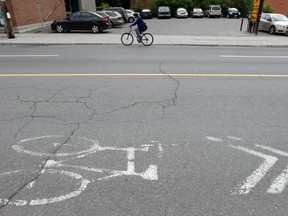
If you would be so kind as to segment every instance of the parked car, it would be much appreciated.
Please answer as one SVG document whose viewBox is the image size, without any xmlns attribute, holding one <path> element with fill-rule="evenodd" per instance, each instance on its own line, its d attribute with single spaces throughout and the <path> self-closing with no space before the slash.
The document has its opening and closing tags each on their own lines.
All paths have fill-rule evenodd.
<svg viewBox="0 0 288 216">
<path fill-rule="evenodd" d="M 204 15 L 208 17 L 209 18 L 214 17 L 218 17 L 219 19 L 222 15 L 222 11 L 220 6 L 218 5 L 209 5 L 209 7 L 204 11 Z"/>
<path fill-rule="evenodd" d="M 146 19 L 152 19 L 152 13 L 150 9 L 143 9 L 140 13 L 141 18 Z"/>
<path fill-rule="evenodd" d="M 73 13 L 65 18 L 56 20 L 51 23 L 51 27 L 52 31 L 60 33 L 62 32 L 74 30 L 89 30 L 93 32 L 94 33 L 102 32 L 104 30 L 111 28 L 111 23 L 109 19 L 108 18 L 104 18 L 96 13 L 94 12 L 82 11 L 77 12 Z"/>
<path fill-rule="evenodd" d="M 159 6 L 158 9 L 157 15 L 159 19 L 162 18 L 171 18 L 171 12 L 169 7 L 167 6 Z"/>
<path fill-rule="evenodd" d="M 234 17 L 239 19 L 241 14 L 237 8 L 224 8 L 222 11 L 223 18 L 224 17 L 231 18 L 235 18 Z"/>
<path fill-rule="evenodd" d="M 177 8 L 176 13 L 176 18 L 187 18 L 188 17 L 188 13 L 186 9 L 184 8 Z"/>
<path fill-rule="evenodd" d="M 203 18 L 204 14 L 203 15 L 203 10 L 200 8 L 194 8 L 191 13 L 191 17 L 194 18 L 198 17 L 199 18 Z"/>
<path fill-rule="evenodd" d="M 105 8 L 104 10 L 108 11 L 106 10 L 112 11 L 116 11 L 122 15 L 124 22 L 128 22 L 128 16 L 126 10 L 122 7 L 113 7 L 109 8 Z"/>
<path fill-rule="evenodd" d="M 124 24 L 124 21 L 121 15 L 121 14 L 116 11 L 99 11 L 108 15 L 111 23 L 112 25 L 112 27 L 119 26 L 120 26 Z"/>
<path fill-rule="evenodd" d="M 279 33 L 284 34 L 288 34 L 288 19 L 285 15 L 281 14 L 271 13 L 263 13 L 260 18 L 260 20 L 258 28 L 260 30 L 267 31 L 271 34 Z"/>
<path fill-rule="evenodd" d="M 131 23 L 134 22 L 135 18 L 134 19 L 134 14 L 135 12 L 131 9 L 125 9 L 126 13 L 127 13 L 128 21 L 129 22 Z"/>
</svg>

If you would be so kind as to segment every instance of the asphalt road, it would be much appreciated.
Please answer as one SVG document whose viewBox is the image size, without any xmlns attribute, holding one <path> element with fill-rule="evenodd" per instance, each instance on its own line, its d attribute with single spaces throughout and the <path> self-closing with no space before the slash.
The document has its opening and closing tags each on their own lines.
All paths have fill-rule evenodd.
<svg viewBox="0 0 288 216">
<path fill-rule="evenodd" d="M 112 46 L 2 46 L 0 50 L 0 98 L 0 149 L 0 215 L 8 216 L 29 215 L 83 215 L 88 216 L 133 215 L 182 215 L 287 215 L 287 145 L 287 49 L 251 48 L 189 47 L 155 46 L 143 49 L 139 46 L 128 47 Z"/>
</svg>

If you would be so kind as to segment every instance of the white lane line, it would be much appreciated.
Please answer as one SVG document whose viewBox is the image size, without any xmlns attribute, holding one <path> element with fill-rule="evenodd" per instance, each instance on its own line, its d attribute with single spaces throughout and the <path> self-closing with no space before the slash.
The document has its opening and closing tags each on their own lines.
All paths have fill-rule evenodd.
<svg viewBox="0 0 288 216">
<path fill-rule="evenodd" d="M 210 136 L 206 136 L 207 139 L 215 142 L 222 142 L 223 140 L 219 138 L 217 138 Z"/>
<path fill-rule="evenodd" d="M 6 58 L 13 57 L 59 57 L 59 55 L 0 55 L 0 57 Z"/>
<path fill-rule="evenodd" d="M 279 159 L 273 156 L 264 154 L 241 146 L 234 146 L 230 145 L 230 147 L 240 150 L 245 152 L 262 158 L 266 160 L 257 168 L 257 169 L 253 171 L 251 175 L 247 177 L 243 184 L 239 185 L 236 190 L 236 191 L 231 194 L 248 194 L 252 188 L 256 186 L 259 181 L 263 178 L 270 169 L 278 160 Z"/>
<path fill-rule="evenodd" d="M 244 139 L 242 138 L 232 136 L 228 136 L 228 138 L 238 141 L 242 141 Z"/>
<path fill-rule="evenodd" d="M 250 56 L 246 55 L 248 56 L 244 55 L 219 55 L 219 57 L 224 58 L 272 58 L 276 59 L 274 58 L 283 59 L 287 59 L 288 57 L 288 56 Z"/>
</svg>

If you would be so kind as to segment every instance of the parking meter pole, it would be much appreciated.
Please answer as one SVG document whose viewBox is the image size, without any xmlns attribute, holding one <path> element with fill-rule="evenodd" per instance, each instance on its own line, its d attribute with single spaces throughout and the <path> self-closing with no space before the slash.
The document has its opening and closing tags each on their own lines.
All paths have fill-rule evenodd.
<svg viewBox="0 0 288 216">
<path fill-rule="evenodd" d="M 265 0 L 260 0 L 260 3 L 258 13 L 256 24 L 255 30 L 255 34 L 256 36 L 258 32 L 258 28 L 260 20 L 260 19 L 262 12 L 264 1 Z"/>
<path fill-rule="evenodd" d="M 253 12 L 249 11 L 248 16 L 247 31 L 251 33 L 252 29 L 253 22 L 252 21 L 252 13 Z"/>
<path fill-rule="evenodd" d="M 15 38 L 15 35 L 13 31 L 12 25 L 11 16 L 7 8 L 7 6 L 5 0 L 1 0 L 1 9 L 3 14 L 4 24 L 5 22 L 5 27 L 7 35 L 8 38 L 11 39 Z"/>
</svg>

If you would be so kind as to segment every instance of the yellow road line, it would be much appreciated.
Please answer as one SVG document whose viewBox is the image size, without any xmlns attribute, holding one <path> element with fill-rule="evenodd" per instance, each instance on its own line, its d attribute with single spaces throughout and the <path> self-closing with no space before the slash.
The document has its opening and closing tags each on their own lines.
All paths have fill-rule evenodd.
<svg viewBox="0 0 288 216">
<path fill-rule="evenodd" d="M 112 76 L 118 77 L 125 76 L 129 77 L 136 76 L 134 77 L 140 76 L 138 77 L 145 76 L 147 77 L 152 76 L 164 76 L 185 77 L 288 77 L 288 74 L 161 74 L 132 74 L 94 74 L 90 73 L 92 74 L 0 74 L 0 77 L 91 77 L 95 76 L 102 77 L 114 77 Z"/>
</svg>

